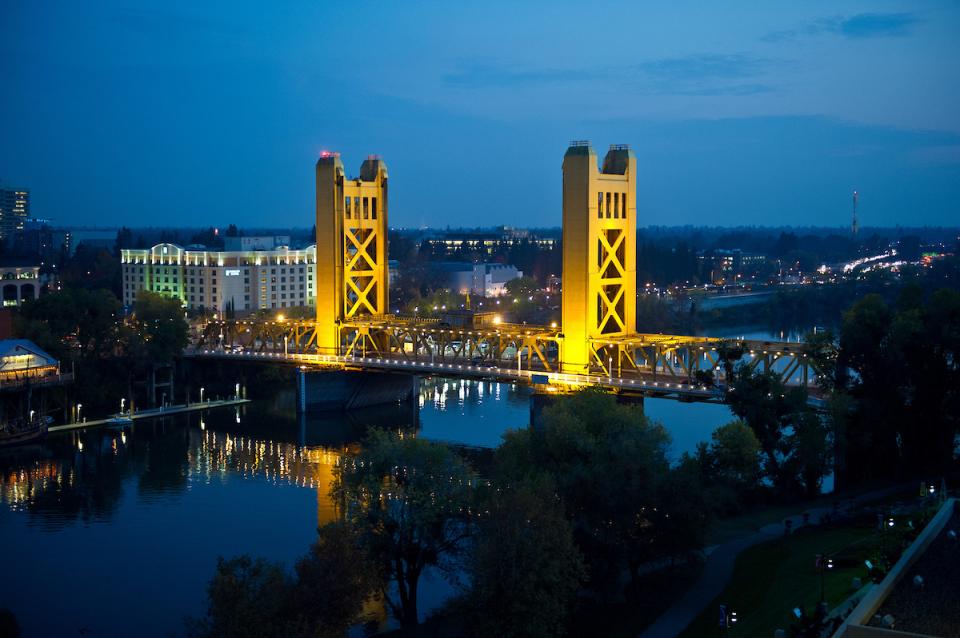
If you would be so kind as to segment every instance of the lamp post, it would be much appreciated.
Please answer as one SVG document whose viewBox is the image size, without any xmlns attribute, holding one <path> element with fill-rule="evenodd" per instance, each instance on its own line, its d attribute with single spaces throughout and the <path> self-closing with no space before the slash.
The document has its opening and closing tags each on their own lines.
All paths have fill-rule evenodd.
<svg viewBox="0 0 960 638">
<path fill-rule="evenodd" d="M 122 415 L 124 412 L 125 402 L 125 398 L 121 398 L 120 403 L 120 414 Z"/>
<path fill-rule="evenodd" d="M 200 390 L 200 403 L 204 402 L 203 401 L 204 387 L 201 387 Z"/>
<path fill-rule="evenodd" d="M 825 554 L 819 554 L 817 557 L 817 561 L 820 573 L 820 604 L 821 606 L 825 605 L 825 573 L 828 571 L 833 569 L 833 560 Z"/>
<path fill-rule="evenodd" d="M 236 382 L 235 387 L 235 399 L 239 399 L 240 397 L 240 384 Z"/>
<path fill-rule="evenodd" d="M 77 406 L 76 422 L 80 422 L 81 418 L 82 403 L 78 403 Z"/>
</svg>

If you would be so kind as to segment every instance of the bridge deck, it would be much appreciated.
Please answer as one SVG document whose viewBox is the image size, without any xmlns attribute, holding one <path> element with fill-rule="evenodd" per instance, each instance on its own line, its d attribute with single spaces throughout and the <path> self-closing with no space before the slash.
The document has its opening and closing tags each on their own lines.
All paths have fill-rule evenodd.
<svg viewBox="0 0 960 638">
<path fill-rule="evenodd" d="M 713 337 L 641 333 L 605 336 L 590 339 L 590 363 L 573 372 L 562 364 L 564 334 L 556 327 L 498 323 L 456 326 L 441 320 L 389 315 L 351 319 L 339 325 L 340 345 L 336 352 L 319 351 L 316 345 L 316 322 L 306 321 L 224 321 L 207 323 L 200 332 L 189 355 L 269 360 L 308 365 L 415 371 L 419 373 L 507 379 L 529 383 L 550 392 L 578 386 L 597 385 L 619 392 L 633 392 L 693 401 L 722 402 L 725 364 L 731 361 L 777 374 L 786 386 L 805 387 L 815 396 L 817 372 L 806 344 L 757 340 L 725 339 Z"/>
<path fill-rule="evenodd" d="M 236 361 L 269 362 L 306 367 L 395 371 L 405 371 L 413 374 L 453 376 L 530 384 L 545 392 L 564 392 L 578 387 L 597 386 L 620 393 L 656 398 L 666 398 L 694 402 L 724 403 L 724 387 L 722 383 L 717 386 L 700 385 L 674 376 L 665 371 L 661 374 L 625 370 L 623 375 L 575 374 L 517 367 L 450 363 L 434 360 L 371 356 L 367 357 L 273 352 L 239 351 L 220 349 L 190 349 L 184 353 L 189 357 L 230 359 Z M 819 398 L 813 393 L 810 398 L 811 404 L 818 404 Z"/>
</svg>

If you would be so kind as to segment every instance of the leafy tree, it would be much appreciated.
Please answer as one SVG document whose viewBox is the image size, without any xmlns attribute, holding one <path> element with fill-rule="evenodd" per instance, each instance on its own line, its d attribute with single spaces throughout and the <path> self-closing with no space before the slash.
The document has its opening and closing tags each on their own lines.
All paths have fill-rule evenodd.
<svg viewBox="0 0 960 638">
<path fill-rule="evenodd" d="M 65 259 L 60 271 L 60 278 L 64 288 L 84 288 L 89 290 L 106 289 L 118 296 L 122 293 L 121 265 L 117 256 L 107 249 L 94 247 L 86 244 L 80 244 L 73 255 Z"/>
<path fill-rule="evenodd" d="M 298 635 L 318 637 L 344 635 L 350 625 L 361 613 L 364 601 L 368 599 L 378 586 L 374 569 L 365 556 L 358 537 L 347 525 L 340 523 L 330 523 L 320 528 L 318 539 L 307 554 L 295 564 L 296 582 L 291 600 L 294 610 L 291 621 Z"/>
<path fill-rule="evenodd" d="M 845 469 L 854 480 L 878 474 L 902 473 L 921 474 L 948 471 L 954 462 L 954 444 L 960 424 L 960 292 L 948 289 L 937 290 L 927 300 L 917 287 L 904 287 L 893 308 L 880 295 L 867 295 L 845 312 L 840 345 L 840 361 L 857 373 L 849 392 L 855 402 L 855 415 L 848 421 L 845 435 Z"/>
<path fill-rule="evenodd" d="M 659 483 L 668 475 L 669 465 L 666 455 L 669 437 L 662 425 L 651 423 L 638 409 L 617 403 L 615 398 L 600 391 L 589 389 L 559 400 L 543 411 L 543 428 L 509 431 L 496 454 L 497 478 L 502 483 L 512 483 L 543 471 L 552 477 L 574 527 L 575 539 L 588 561 L 591 587 L 606 595 L 618 590 L 620 577 L 626 566 L 637 579 L 639 566 L 654 557 L 651 540 L 655 535 L 654 514 L 659 507 L 669 508 L 671 504 L 659 501 Z"/>
<path fill-rule="evenodd" d="M 688 455 L 684 455 L 678 464 L 672 467 L 658 486 L 658 504 L 651 513 L 647 512 L 648 520 L 653 526 L 644 529 L 642 540 L 650 543 L 649 558 L 669 557 L 672 566 L 677 558 L 698 551 L 704 543 L 710 509 L 699 464 Z"/>
<path fill-rule="evenodd" d="M 817 384 L 823 389 L 829 391 L 842 387 L 845 383 L 845 377 L 842 370 L 837 364 L 837 354 L 836 337 L 831 331 L 808 332 L 803 339 L 803 353 L 809 360 L 818 375 Z"/>
<path fill-rule="evenodd" d="M 191 238 L 189 243 L 202 245 L 210 248 L 223 249 L 224 245 L 224 240 L 213 227 L 208 227 L 208 228 L 194 234 Z"/>
<path fill-rule="evenodd" d="M 137 350 L 151 362 L 161 364 L 169 363 L 184 350 L 189 340 L 188 328 L 180 301 L 160 294 L 144 290 L 138 292 L 137 299 L 134 306 L 134 313 L 130 323 L 135 329 L 135 336 L 141 340 L 143 348 Z"/>
<path fill-rule="evenodd" d="M 539 286 L 537 282 L 533 277 L 527 276 L 522 276 L 509 281 L 505 284 L 505 288 L 510 295 L 517 296 L 528 296 L 538 292 Z"/>
<path fill-rule="evenodd" d="M 771 250 L 771 254 L 776 257 L 782 257 L 790 253 L 799 249 L 799 242 L 797 236 L 791 232 L 782 232 Z"/>
<path fill-rule="evenodd" d="M 286 623 L 282 622 L 286 603 L 293 587 L 291 580 L 279 564 L 246 556 L 241 556 L 230 560 L 218 559 L 216 572 L 208 587 L 208 610 L 205 618 L 188 623 L 188 632 L 197 638 L 280 638 L 288 635 Z"/>
<path fill-rule="evenodd" d="M 764 457 L 764 468 L 767 475 L 781 488 L 787 488 L 790 482 L 790 477 L 781 466 L 785 456 L 789 454 L 785 435 L 796 414 L 807 411 L 805 390 L 796 388 L 787 389 L 773 372 L 759 372 L 748 366 L 740 364 L 735 370 L 726 397 L 732 412 L 751 428 L 760 444 Z"/>
<path fill-rule="evenodd" d="M 712 432 L 710 444 L 702 443 L 698 449 L 698 455 L 708 478 L 722 485 L 729 487 L 737 493 L 749 492 L 758 488 L 762 475 L 760 459 L 761 446 L 753 430 L 742 421 L 737 420 L 719 427 Z"/>
<path fill-rule="evenodd" d="M 467 636 L 500 636 L 506 638 L 563 636 L 576 593 L 586 574 L 581 556 L 573 540 L 572 527 L 566 518 L 554 485 L 548 477 L 540 476 L 496 491 L 485 505 L 485 513 L 479 520 L 476 540 L 467 565 L 471 584 L 464 603 L 467 609 L 465 627 Z"/>
<path fill-rule="evenodd" d="M 418 582 L 424 570 L 430 566 L 449 567 L 452 559 L 460 554 L 469 535 L 475 476 L 471 468 L 445 445 L 375 430 L 361 450 L 345 457 L 338 468 L 332 491 L 333 496 L 343 509 L 344 519 L 358 534 L 383 583 L 382 593 L 396 618 L 406 627 L 418 625 Z M 392 598 L 387 586 L 392 582 L 396 587 L 398 601 Z"/>
<path fill-rule="evenodd" d="M 831 451 L 831 436 L 826 424 L 815 412 L 809 411 L 797 416 L 787 445 L 790 451 L 789 464 L 805 491 L 807 498 L 814 498 L 820 494 L 823 479 L 832 464 Z"/>
<path fill-rule="evenodd" d="M 208 587 L 208 608 L 205 617 L 187 621 L 188 633 L 196 638 L 240 638 L 265 636 L 315 638 L 333 638 L 344 635 L 351 624 L 360 614 L 363 604 L 374 588 L 373 575 L 351 530 L 343 524 L 333 523 L 320 528 L 317 540 L 308 553 L 296 563 L 294 576 L 289 575 L 278 563 L 242 556 L 227 560 L 219 559 L 215 574 Z"/>
<path fill-rule="evenodd" d="M 745 353 L 743 346 L 735 342 L 722 341 L 717 347 L 718 358 L 723 369 L 728 385 L 733 380 L 736 364 L 741 360 Z"/>
<path fill-rule="evenodd" d="M 128 228 L 124 226 L 118 230 L 115 242 L 115 249 L 114 253 L 118 258 L 120 255 L 120 251 L 124 249 L 128 249 L 133 247 L 133 240 L 132 231 Z"/>
<path fill-rule="evenodd" d="M 103 289 L 66 288 L 24 303 L 16 320 L 15 329 L 18 337 L 30 339 L 62 361 L 96 360 L 113 352 L 116 341 L 117 319 L 121 304 L 110 291 Z"/>
</svg>

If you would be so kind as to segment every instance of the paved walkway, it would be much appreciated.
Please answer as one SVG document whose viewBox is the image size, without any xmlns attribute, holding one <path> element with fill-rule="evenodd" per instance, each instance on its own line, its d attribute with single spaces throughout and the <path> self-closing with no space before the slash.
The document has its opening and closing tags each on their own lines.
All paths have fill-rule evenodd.
<svg viewBox="0 0 960 638">
<path fill-rule="evenodd" d="M 803 513 L 809 514 L 809 525 L 818 523 L 822 515 L 832 512 L 832 507 L 815 507 L 785 518 L 779 522 L 766 525 L 756 532 L 723 543 L 710 550 L 702 572 L 696 583 L 641 634 L 639 638 L 675 638 L 724 590 L 732 575 L 735 560 L 739 553 L 756 544 L 782 536 L 784 532 L 784 521 L 791 520 L 793 531 L 803 526 Z M 898 485 L 866 493 L 850 498 L 838 499 L 845 504 L 862 504 L 880 499 L 903 488 Z"/>
</svg>

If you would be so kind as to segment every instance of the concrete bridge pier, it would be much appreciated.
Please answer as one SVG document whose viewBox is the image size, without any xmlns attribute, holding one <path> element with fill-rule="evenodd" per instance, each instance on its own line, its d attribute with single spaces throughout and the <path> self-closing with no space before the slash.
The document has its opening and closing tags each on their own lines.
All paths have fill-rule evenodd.
<svg viewBox="0 0 960 638">
<path fill-rule="evenodd" d="M 543 412 L 545 408 L 565 399 L 567 395 L 563 394 L 539 392 L 535 391 L 530 396 L 529 402 L 530 408 L 530 427 L 534 428 L 538 428 L 542 427 L 542 422 Z M 633 395 L 617 394 L 617 401 L 618 403 L 636 406 L 643 410 L 644 401 L 644 397 L 640 395 Z"/>
<path fill-rule="evenodd" d="M 415 401 L 419 388 L 419 380 L 417 376 L 408 374 L 373 371 L 345 370 L 308 370 L 298 369 L 296 377 L 296 400 L 298 413 L 307 413 L 351 410 L 386 404 Z"/>
</svg>

